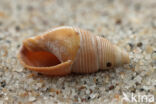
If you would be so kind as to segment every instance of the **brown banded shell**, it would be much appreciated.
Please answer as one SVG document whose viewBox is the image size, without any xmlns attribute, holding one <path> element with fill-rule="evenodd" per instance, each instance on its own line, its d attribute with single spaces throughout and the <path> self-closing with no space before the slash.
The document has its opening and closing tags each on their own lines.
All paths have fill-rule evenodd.
<svg viewBox="0 0 156 104">
<path fill-rule="evenodd" d="M 107 69 L 124 64 L 130 63 L 129 62 L 129 57 L 127 53 L 111 43 L 107 40 L 101 37 L 93 35 L 89 32 L 78 28 L 68 27 L 58 27 L 60 28 L 56 28 L 51 31 L 39 36 L 34 37 L 24 40 L 23 45 L 18 55 L 20 61 L 24 66 L 25 67 L 31 70 L 48 75 L 65 75 L 71 73 L 71 72 L 76 73 L 91 73 L 96 72 L 100 69 Z"/>
</svg>

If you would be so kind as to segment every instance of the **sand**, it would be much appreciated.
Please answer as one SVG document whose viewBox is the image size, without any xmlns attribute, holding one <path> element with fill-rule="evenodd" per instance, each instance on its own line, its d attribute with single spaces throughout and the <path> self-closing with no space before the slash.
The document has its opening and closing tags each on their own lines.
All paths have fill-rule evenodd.
<svg viewBox="0 0 156 104">
<path fill-rule="evenodd" d="M 122 104 L 137 103 L 130 100 L 131 94 L 137 95 L 151 95 L 156 97 L 156 0 L 0 0 L 0 104 L 65 104 L 77 104 L 81 103 L 102 104 Z M 131 63 L 120 67 L 91 74 L 79 75 L 72 74 L 64 77 L 48 77 L 28 70 L 22 66 L 17 58 L 17 54 L 24 39 L 32 36 L 36 36 L 50 29 L 59 26 L 74 26 L 91 31 L 96 35 L 104 37 L 120 47 L 125 49 L 129 54 L 131 59 Z M 129 97 L 130 101 L 122 101 L 125 93 Z M 138 99 L 137 102 L 142 103 Z"/>
</svg>

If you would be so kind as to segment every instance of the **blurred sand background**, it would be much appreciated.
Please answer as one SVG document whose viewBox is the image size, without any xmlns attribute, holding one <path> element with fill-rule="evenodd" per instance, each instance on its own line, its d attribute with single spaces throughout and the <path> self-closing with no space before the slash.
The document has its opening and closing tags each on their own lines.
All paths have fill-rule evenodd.
<svg viewBox="0 0 156 104">
<path fill-rule="evenodd" d="M 0 104 L 50 104 L 54 103 L 65 104 L 63 103 L 72 104 L 86 103 L 97 104 L 128 104 L 131 102 L 122 102 L 123 92 L 129 95 L 133 93 L 137 95 L 140 94 L 146 95 L 150 94 L 156 96 L 156 0 L 0 0 Z M 102 36 L 126 50 L 130 54 L 131 62 L 130 64 L 112 70 L 104 71 L 100 71 L 96 73 L 84 75 L 76 75 L 72 74 L 68 76 L 51 78 L 25 69 L 18 61 L 16 55 L 21 45 L 23 40 L 29 37 L 34 36 L 46 31 L 51 28 L 64 25 L 75 26 L 91 31 L 96 35 Z"/>
</svg>

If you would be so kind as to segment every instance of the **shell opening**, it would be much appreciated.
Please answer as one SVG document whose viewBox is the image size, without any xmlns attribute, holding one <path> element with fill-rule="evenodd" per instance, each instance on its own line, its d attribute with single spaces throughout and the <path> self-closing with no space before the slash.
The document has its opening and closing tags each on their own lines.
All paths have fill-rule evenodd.
<svg viewBox="0 0 156 104">
<path fill-rule="evenodd" d="M 61 63 L 61 61 L 53 54 L 49 52 L 45 51 L 30 51 L 25 47 L 23 47 L 21 51 L 20 56 L 22 60 L 23 63 L 24 61 L 24 64 L 34 67 L 48 67 L 57 65 Z"/>
</svg>

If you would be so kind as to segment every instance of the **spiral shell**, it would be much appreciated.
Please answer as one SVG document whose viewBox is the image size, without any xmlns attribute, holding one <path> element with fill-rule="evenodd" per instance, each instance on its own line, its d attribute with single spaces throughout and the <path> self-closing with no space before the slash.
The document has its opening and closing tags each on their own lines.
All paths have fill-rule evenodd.
<svg viewBox="0 0 156 104">
<path fill-rule="evenodd" d="M 60 27 L 52 30 L 42 35 L 34 37 L 29 38 L 25 40 L 24 41 L 22 46 L 19 52 L 18 57 L 19 58 L 21 63 L 27 68 L 31 70 L 36 71 L 43 74 L 55 76 L 56 75 L 65 75 L 71 73 L 71 72 L 76 73 L 91 73 L 96 72 L 100 69 L 109 69 L 119 65 L 128 64 L 129 62 L 129 57 L 127 53 L 111 43 L 107 40 L 101 37 L 94 35 L 88 31 L 77 28 L 69 27 Z"/>
</svg>

